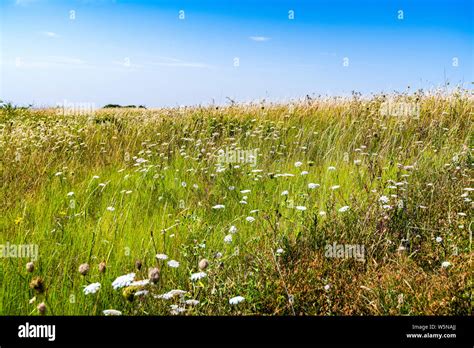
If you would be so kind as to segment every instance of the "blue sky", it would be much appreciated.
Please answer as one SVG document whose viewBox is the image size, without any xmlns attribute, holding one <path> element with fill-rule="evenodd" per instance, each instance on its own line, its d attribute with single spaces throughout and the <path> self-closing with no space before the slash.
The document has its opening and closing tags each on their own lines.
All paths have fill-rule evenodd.
<svg viewBox="0 0 474 348">
<path fill-rule="evenodd" d="M 0 98 L 17 104 L 52 105 L 66 101 L 76 103 L 94 103 L 97 107 L 108 103 L 141 104 L 153 107 L 218 103 L 226 103 L 226 96 L 239 101 L 266 100 L 282 101 L 314 94 L 345 95 L 355 90 L 366 94 L 420 88 L 428 89 L 444 85 L 445 81 L 471 88 L 474 80 L 473 48 L 474 30 L 473 0 L 315 0 L 311 1 L 293 0 L 255 1 L 245 0 L 180 0 L 145 1 L 117 0 L 0 0 L 1 56 Z M 289 19 L 289 11 L 294 11 L 294 19 Z"/>
</svg>

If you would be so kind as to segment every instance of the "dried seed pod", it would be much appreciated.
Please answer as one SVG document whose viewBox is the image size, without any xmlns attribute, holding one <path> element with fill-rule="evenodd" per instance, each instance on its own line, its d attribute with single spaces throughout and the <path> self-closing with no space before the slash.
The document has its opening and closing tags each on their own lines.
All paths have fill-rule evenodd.
<svg viewBox="0 0 474 348">
<path fill-rule="evenodd" d="M 34 264 L 33 262 L 29 262 L 26 264 L 26 268 L 27 272 L 32 273 L 34 270 Z"/>
<path fill-rule="evenodd" d="M 85 263 L 80 265 L 78 270 L 80 274 L 84 276 L 87 275 L 90 269 L 90 268 L 89 264 Z"/>
<path fill-rule="evenodd" d="M 202 260 L 198 262 L 200 263 L 198 265 L 200 270 L 204 270 L 208 268 L 209 263 L 207 259 L 202 259 Z"/>
<path fill-rule="evenodd" d="M 30 288 L 35 290 L 35 291 L 39 293 L 43 293 L 44 291 L 44 283 L 41 277 L 36 277 L 32 279 L 30 283 Z"/>
<path fill-rule="evenodd" d="M 44 315 L 46 311 L 46 306 L 44 302 L 40 303 L 37 307 L 37 309 L 40 314 L 40 315 Z"/>
<path fill-rule="evenodd" d="M 151 283 L 157 283 L 159 279 L 160 274 L 159 269 L 155 267 L 156 268 L 150 268 L 148 274 Z"/>
<path fill-rule="evenodd" d="M 106 269 L 106 265 L 105 261 L 103 261 L 99 264 L 98 268 L 100 273 L 105 273 Z"/>
</svg>

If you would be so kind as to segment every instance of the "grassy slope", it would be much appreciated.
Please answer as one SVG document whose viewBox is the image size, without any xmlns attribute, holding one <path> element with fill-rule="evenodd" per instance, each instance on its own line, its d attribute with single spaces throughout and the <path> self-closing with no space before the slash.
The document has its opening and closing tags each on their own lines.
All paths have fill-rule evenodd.
<svg viewBox="0 0 474 348">
<path fill-rule="evenodd" d="M 129 302 L 109 285 L 118 276 L 135 270 L 138 279 L 146 278 L 148 267 L 158 265 L 162 273 L 158 285 L 148 288 L 153 295 L 180 288 L 189 292 L 185 297 L 201 301 L 189 314 L 423 314 L 467 314 L 470 310 L 470 256 L 469 234 L 471 202 L 466 201 L 464 188 L 472 187 L 472 100 L 463 94 L 448 97 L 420 97 L 421 117 L 383 117 L 378 113 L 382 99 L 325 101 L 294 105 L 290 112 L 287 106 L 203 108 L 184 110 L 104 110 L 94 115 L 57 115 L 54 110 L 0 112 L 1 178 L 0 243 L 39 244 L 39 257 L 32 275 L 24 269 L 28 259 L 0 258 L 0 314 L 36 314 L 36 304 L 45 300 L 50 315 L 101 314 L 102 309 L 115 308 L 127 314 L 169 314 L 169 304 L 179 304 L 179 298 L 167 301 L 149 296 Z M 217 151 L 235 145 L 247 150 L 258 149 L 257 167 L 245 164 L 216 173 Z M 364 244 L 366 262 L 324 257 L 324 246 L 331 243 Z M 198 283 L 188 279 L 203 256 L 211 261 L 207 277 Z M 35 294 L 28 286 L 33 276 L 42 276 L 47 290 L 32 304 L 27 303 Z M 85 296 L 81 288 L 92 281 L 103 283 L 99 293 Z M 154 258 L 158 251 L 181 263 L 177 270 Z M 231 244 L 223 243 L 231 224 L 238 228 Z M 77 273 L 79 264 L 86 262 L 92 266 L 86 278 Z M 239 294 L 247 300 L 238 306 L 229 306 L 228 299 Z M 384 209 L 378 198 L 388 196 L 393 209 Z M 106 260 L 107 272 L 100 275 L 96 265 Z M 141 272 L 135 269 L 136 259 L 144 263 Z M 273 177 L 278 173 L 292 173 L 295 177 Z M 218 203 L 226 206 L 222 211 L 210 208 Z M 337 209 L 347 205 L 351 210 L 341 214 Z M 322 185 L 312 190 L 306 186 L 310 182 Z M 444 270 L 442 261 L 450 261 L 452 266 Z M 308 207 L 304 212 L 292 208 L 299 205 Z M 137 157 L 149 161 L 135 166 Z M 277 248 L 285 249 L 281 256 L 274 255 Z M 254 223 L 244 220 L 249 215 L 256 217 Z M 244 195 L 248 196 L 246 205 L 239 203 Z M 435 241 L 437 236 L 444 238 L 442 244 Z M 407 251 L 397 251 L 403 243 Z"/>
</svg>

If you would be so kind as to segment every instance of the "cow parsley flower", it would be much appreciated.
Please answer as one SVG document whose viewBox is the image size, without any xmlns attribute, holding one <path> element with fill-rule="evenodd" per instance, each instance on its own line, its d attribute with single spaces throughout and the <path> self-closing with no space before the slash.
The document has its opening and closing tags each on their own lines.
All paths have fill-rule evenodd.
<svg viewBox="0 0 474 348">
<path fill-rule="evenodd" d="M 246 221 L 251 222 L 255 221 L 255 218 L 250 216 L 248 216 L 247 218 L 246 216 Z"/>
<path fill-rule="evenodd" d="M 219 205 L 215 205 L 211 208 L 214 209 L 223 209 L 226 207 L 224 205 L 218 204 Z"/>
<path fill-rule="evenodd" d="M 302 166 L 303 163 L 298 161 L 294 163 L 295 168 L 296 167 L 298 167 Z"/>
<path fill-rule="evenodd" d="M 84 287 L 84 291 L 83 289 L 85 295 L 97 293 L 96 292 L 100 289 L 101 285 L 98 281 L 97 283 L 93 283 L 88 285 Z"/>
<path fill-rule="evenodd" d="M 145 286 L 149 284 L 150 283 L 150 279 L 145 279 L 143 280 L 135 281 L 130 284 L 130 286 Z"/>
<path fill-rule="evenodd" d="M 286 190 L 282 192 L 281 195 L 283 196 L 287 196 L 289 193 L 290 192 Z"/>
<path fill-rule="evenodd" d="M 109 310 L 104 310 L 103 313 L 105 316 L 118 316 L 122 315 L 122 312 L 114 309 L 107 309 Z"/>
<path fill-rule="evenodd" d="M 191 274 L 191 278 L 190 276 L 191 281 L 196 281 L 204 278 L 208 275 L 204 272 L 199 272 Z"/>
<path fill-rule="evenodd" d="M 174 260 L 170 260 L 169 262 L 168 260 L 168 264 L 167 262 L 168 266 L 169 266 L 173 268 L 178 268 L 180 264 L 178 261 Z"/>
<path fill-rule="evenodd" d="M 300 211 L 304 211 L 308 209 L 304 206 L 296 206 L 295 209 Z"/>
<path fill-rule="evenodd" d="M 245 298 L 241 296 L 238 296 L 234 297 L 229 300 L 229 304 L 234 305 L 238 304 L 246 300 L 245 299 Z"/>
<path fill-rule="evenodd" d="M 128 286 L 132 283 L 135 277 L 135 273 L 131 273 L 117 277 L 113 282 L 112 285 L 114 289 L 117 289 Z"/>
<path fill-rule="evenodd" d="M 340 188 L 340 185 L 335 185 L 331 187 L 331 190 L 335 190 Z"/>
<path fill-rule="evenodd" d="M 320 187 L 320 185 L 316 183 L 309 183 L 308 186 L 309 189 L 314 189 Z"/>
<path fill-rule="evenodd" d="M 447 268 L 451 266 L 451 263 L 449 261 L 446 261 L 442 262 L 441 266 L 444 268 Z"/>
<path fill-rule="evenodd" d="M 115 208 L 111 206 L 110 206 L 106 208 L 108 212 L 109 211 L 111 212 L 115 211 Z"/>
</svg>

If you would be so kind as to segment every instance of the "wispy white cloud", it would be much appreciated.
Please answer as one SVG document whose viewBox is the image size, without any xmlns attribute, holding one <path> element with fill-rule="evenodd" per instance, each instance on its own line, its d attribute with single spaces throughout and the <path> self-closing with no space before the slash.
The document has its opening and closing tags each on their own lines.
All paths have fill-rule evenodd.
<svg viewBox="0 0 474 348">
<path fill-rule="evenodd" d="M 40 69 L 44 68 L 65 67 L 86 67 L 87 63 L 83 60 L 78 58 L 73 57 L 61 56 L 47 56 L 45 57 L 40 57 L 28 58 L 18 57 L 14 59 L 13 64 L 18 68 L 31 68 Z"/>
<path fill-rule="evenodd" d="M 42 35 L 52 38 L 57 38 L 60 36 L 57 33 L 49 31 L 45 31 L 41 32 Z"/>
<path fill-rule="evenodd" d="M 126 58 L 120 61 L 112 61 L 112 64 L 123 68 L 132 69 L 144 67 L 142 65 L 136 64 L 131 62 L 129 58 Z"/>
<path fill-rule="evenodd" d="M 264 42 L 270 40 L 271 38 L 263 36 L 252 36 L 248 38 L 252 40 L 253 41 L 260 42 Z"/>
<path fill-rule="evenodd" d="M 20 6 L 26 6 L 33 3 L 37 2 L 37 0 L 15 0 L 15 5 Z"/>
<path fill-rule="evenodd" d="M 172 67 L 195 68 L 211 68 L 212 66 L 208 64 L 200 62 L 188 61 L 186 61 L 179 59 L 167 57 L 155 57 L 153 61 L 149 62 L 150 65 L 155 66 Z"/>
</svg>

